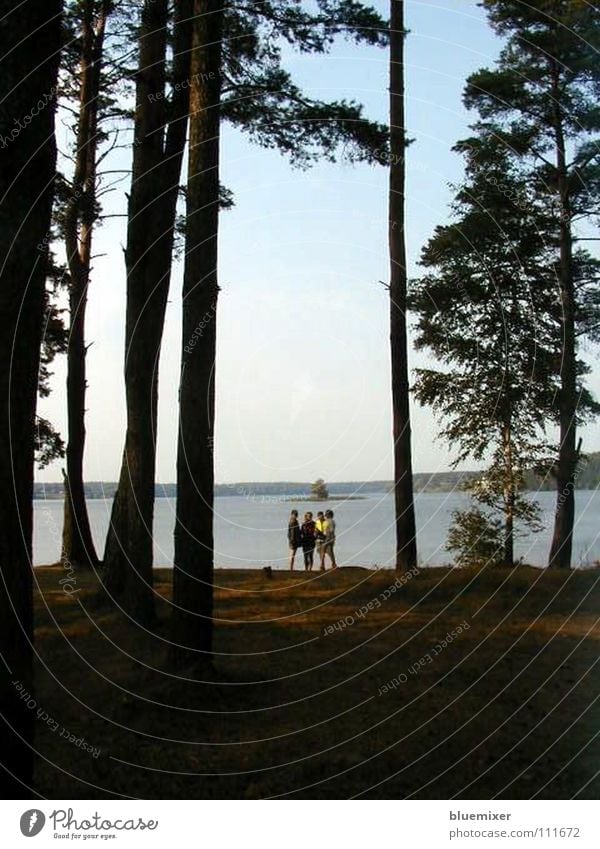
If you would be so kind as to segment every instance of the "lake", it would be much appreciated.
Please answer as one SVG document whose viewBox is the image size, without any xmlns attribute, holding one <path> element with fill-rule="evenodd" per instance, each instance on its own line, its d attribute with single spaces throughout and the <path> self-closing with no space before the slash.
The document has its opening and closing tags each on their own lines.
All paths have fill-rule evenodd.
<svg viewBox="0 0 600 849">
<path fill-rule="evenodd" d="M 215 498 L 215 563 L 221 567 L 254 568 L 270 565 L 274 568 L 285 568 L 287 563 L 287 521 L 290 509 L 316 511 L 319 505 L 302 502 L 292 503 L 266 496 L 239 495 Z M 390 493 L 371 494 L 363 500 L 339 502 L 332 498 L 326 505 L 335 511 L 337 524 L 337 558 L 340 565 L 360 565 L 368 567 L 388 567 L 392 565 L 394 544 L 393 499 Z M 468 504 L 468 498 L 461 492 L 421 493 L 416 496 L 416 518 L 418 533 L 419 560 L 422 565 L 443 565 L 451 561 L 445 545 L 452 512 Z M 600 559 L 600 490 L 576 492 L 576 522 L 573 551 L 573 564 L 586 566 Z M 57 562 L 60 555 L 63 506 L 60 500 L 36 500 L 34 504 L 34 565 Z M 536 496 L 543 512 L 544 532 L 517 540 L 516 554 L 530 564 L 545 565 L 551 540 L 555 493 L 541 492 Z M 154 557 L 156 566 L 171 566 L 173 558 L 174 499 L 159 497 L 156 501 L 154 531 Z M 87 501 L 94 540 L 101 556 L 110 515 L 111 500 L 94 499 Z"/>
</svg>

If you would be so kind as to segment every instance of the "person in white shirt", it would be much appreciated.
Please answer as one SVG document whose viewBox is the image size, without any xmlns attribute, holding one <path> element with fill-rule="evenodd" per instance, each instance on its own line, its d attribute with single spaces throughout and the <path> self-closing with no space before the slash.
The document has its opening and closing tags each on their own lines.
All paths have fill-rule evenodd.
<svg viewBox="0 0 600 849">
<path fill-rule="evenodd" d="M 322 559 L 323 567 L 325 566 L 325 556 L 328 555 L 331 562 L 331 568 L 337 568 L 337 565 L 335 557 L 334 548 L 336 537 L 336 524 L 334 518 L 334 514 L 332 510 L 327 510 L 325 513 L 325 519 L 323 531 L 325 535 L 325 539 L 323 547 Z"/>
</svg>

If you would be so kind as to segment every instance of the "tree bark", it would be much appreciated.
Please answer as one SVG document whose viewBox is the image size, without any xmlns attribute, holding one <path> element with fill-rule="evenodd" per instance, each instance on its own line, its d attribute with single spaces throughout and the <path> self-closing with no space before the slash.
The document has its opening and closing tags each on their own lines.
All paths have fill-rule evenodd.
<svg viewBox="0 0 600 849">
<path fill-rule="evenodd" d="M 190 99 L 190 137 L 188 171 L 186 250 L 183 291 L 183 326 L 177 476 L 177 510 L 176 514 L 171 662 L 175 667 L 210 661 L 212 648 L 213 575 L 214 560 L 213 527 L 214 472 L 213 453 L 215 402 L 216 311 L 218 294 L 217 257 L 219 202 L 219 151 L 223 9 L 218 0 L 195 0 Z"/>
<path fill-rule="evenodd" d="M 55 97 L 61 36 L 61 0 L 27 0 L 17 6 L 8 0 L 0 0 L 0 41 L 7 47 L 0 63 L 0 141 L 2 161 L 0 172 L 0 310 L 5 330 L 0 336 L 0 492 L 0 650 L 2 657 L 0 668 L 1 763 L 5 798 L 26 798 L 32 795 L 33 743 L 34 712 L 18 692 L 33 693 L 32 513 L 35 415 L 50 223 L 56 160 L 54 132 Z"/>
<path fill-rule="evenodd" d="M 158 394 L 158 367 L 170 280 L 179 183 L 187 130 L 192 0 L 184 0 L 176 5 L 174 76 L 174 92 L 170 103 L 165 102 L 165 86 L 168 10 L 168 0 L 145 0 L 142 16 L 139 68 L 137 77 L 133 172 L 128 217 L 128 235 L 126 251 L 127 287 L 125 369 L 127 428 L 118 489 L 114 500 L 104 558 L 104 577 L 106 588 L 118 601 L 125 613 L 143 625 L 151 624 L 154 618 L 153 576 L 153 524 Z"/>
<path fill-rule="evenodd" d="M 504 424 L 503 433 L 504 477 L 504 547 L 503 558 L 505 567 L 510 568 L 514 567 L 514 513 L 516 492 L 514 475 L 513 458 L 512 430 L 510 420 Z"/>
<path fill-rule="evenodd" d="M 404 93 L 404 5 L 402 0 L 391 0 L 390 33 L 390 184 L 389 209 L 390 287 L 390 329 L 394 462 L 396 546 L 396 569 L 403 571 L 410 570 L 417 566 L 417 550 L 413 492 L 409 395 L 408 346 L 406 313 L 407 285 L 405 230 L 405 163 L 406 141 Z"/>
<path fill-rule="evenodd" d="M 86 0 L 84 5 L 81 39 L 79 112 L 72 198 L 67 209 L 65 225 L 65 240 L 70 280 L 69 293 L 70 326 L 67 356 L 67 392 L 68 438 L 66 454 L 65 499 L 62 551 L 62 561 L 70 566 L 96 568 L 98 560 L 91 532 L 85 496 L 83 472 L 86 433 L 85 426 L 86 372 L 85 320 L 91 264 L 93 232 L 96 216 L 96 168 L 98 148 L 98 123 L 99 101 L 106 21 L 111 7 L 111 0 L 102 0 L 97 12 L 97 0 Z"/>
<path fill-rule="evenodd" d="M 572 541 L 575 513 L 575 475 L 578 457 L 576 446 L 576 419 L 578 402 L 575 312 L 575 295 L 572 258 L 571 203 L 560 90 L 560 70 L 557 62 L 553 61 L 551 66 L 557 179 L 560 215 L 559 228 L 559 286 L 561 305 L 562 340 L 559 407 L 560 445 L 556 474 L 557 494 L 554 529 L 549 558 L 549 568 L 571 569 Z"/>
</svg>

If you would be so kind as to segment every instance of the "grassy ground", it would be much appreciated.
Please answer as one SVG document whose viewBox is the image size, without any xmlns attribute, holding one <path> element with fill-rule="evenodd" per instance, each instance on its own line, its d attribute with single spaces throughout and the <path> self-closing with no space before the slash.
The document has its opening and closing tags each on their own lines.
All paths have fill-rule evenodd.
<svg viewBox="0 0 600 849">
<path fill-rule="evenodd" d="M 510 571 L 425 570 L 391 594 L 395 573 L 349 568 L 326 574 L 274 572 L 272 579 L 257 571 L 217 571 L 215 668 L 202 683 L 175 679 L 165 668 L 170 571 L 156 571 L 160 623 L 153 635 L 136 628 L 99 597 L 93 578 L 78 578 L 78 592 L 71 596 L 61 589 L 61 568 L 39 568 L 36 604 L 37 662 L 37 790 L 48 798 L 257 798 L 283 796 L 290 798 L 486 798 L 597 798 L 600 791 L 599 762 L 598 653 L 599 572 L 548 573 L 526 568 Z M 442 641 L 451 630 L 458 634 L 444 647 Z M 83 750 L 81 737 L 94 751 Z"/>
</svg>

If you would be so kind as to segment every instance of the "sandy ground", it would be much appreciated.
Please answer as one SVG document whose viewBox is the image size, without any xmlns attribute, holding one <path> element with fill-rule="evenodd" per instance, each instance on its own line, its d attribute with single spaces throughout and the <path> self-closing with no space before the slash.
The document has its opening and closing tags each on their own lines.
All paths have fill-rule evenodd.
<svg viewBox="0 0 600 849">
<path fill-rule="evenodd" d="M 394 572 L 347 568 L 325 573 L 275 572 L 270 579 L 261 571 L 217 570 L 214 669 L 174 677 L 166 667 L 171 571 L 156 570 L 159 624 L 152 634 L 130 624 L 100 592 L 93 576 L 78 577 L 77 593 L 64 593 L 61 568 L 37 568 L 36 633 L 39 657 L 36 666 L 37 791 L 46 798 L 350 798 L 597 798 L 599 793 L 600 725 L 598 660 L 600 599 L 598 570 L 562 574 L 530 569 L 472 571 L 436 569 L 398 580 Z"/>
</svg>

